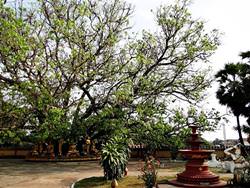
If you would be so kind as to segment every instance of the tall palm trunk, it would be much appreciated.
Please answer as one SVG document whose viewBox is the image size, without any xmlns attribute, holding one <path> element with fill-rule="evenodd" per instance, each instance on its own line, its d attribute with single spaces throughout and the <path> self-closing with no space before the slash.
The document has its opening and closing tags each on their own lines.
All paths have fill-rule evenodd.
<svg viewBox="0 0 250 188">
<path fill-rule="evenodd" d="M 240 143 L 244 146 L 242 148 L 241 146 L 241 151 L 243 156 L 246 157 L 248 156 L 248 154 L 245 148 L 244 141 L 243 140 L 241 128 L 240 124 L 239 115 L 236 116 L 237 120 L 237 130 L 239 135 L 239 139 Z"/>
<path fill-rule="evenodd" d="M 236 116 L 237 122 L 237 129 L 239 136 L 239 140 L 241 144 L 245 147 L 243 139 L 242 134 L 240 123 L 239 115 Z"/>
</svg>

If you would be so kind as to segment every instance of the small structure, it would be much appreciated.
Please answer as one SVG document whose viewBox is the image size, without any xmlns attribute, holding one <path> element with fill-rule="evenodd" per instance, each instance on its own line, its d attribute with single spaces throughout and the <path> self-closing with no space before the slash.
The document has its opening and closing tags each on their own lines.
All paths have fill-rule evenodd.
<svg viewBox="0 0 250 188">
<path fill-rule="evenodd" d="M 80 156 L 79 152 L 76 150 L 76 145 L 75 144 L 71 144 L 69 147 L 69 150 L 66 156 L 69 158 L 79 158 Z"/>
<path fill-rule="evenodd" d="M 225 182 L 219 180 L 219 177 L 208 170 L 208 165 L 206 161 L 210 155 L 210 154 L 214 152 L 214 150 L 204 150 L 200 148 L 200 146 L 203 142 L 196 131 L 198 127 L 194 125 L 190 126 L 189 126 L 192 130 L 191 138 L 190 138 L 188 142 L 191 146 L 191 149 L 182 150 L 178 151 L 180 152 L 185 156 L 188 158 L 188 162 L 186 164 L 185 171 L 179 174 L 177 174 L 177 179 L 168 182 L 170 183 L 177 186 L 186 187 L 203 187 L 201 188 L 210 187 L 222 187 L 227 186 Z"/>
<path fill-rule="evenodd" d="M 85 143 L 86 147 L 86 154 L 89 155 L 90 153 L 90 148 L 91 142 L 90 137 L 87 137 L 87 139 Z"/>
<path fill-rule="evenodd" d="M 48 156 L 50 159 L 54 159 L 55 157 L 54 149 L 54 145 L 50 142 L 47 147 L 47 150 Z"/>
<path fill-rule="evenodd" d="M 222 166 L 220 160 L 219 162 L 216 158 L 216 154 L 214 153 L 213 153 L 211 155 L 211 160 L 208 161 L 208 167 L 221 167 Z"/>
</svg>

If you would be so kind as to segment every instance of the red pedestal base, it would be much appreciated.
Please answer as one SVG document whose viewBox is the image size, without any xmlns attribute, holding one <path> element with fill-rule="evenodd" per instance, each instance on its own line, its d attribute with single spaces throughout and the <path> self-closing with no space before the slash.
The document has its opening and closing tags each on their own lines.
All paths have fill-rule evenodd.
<svg viewBox="0 0 250 188">
<path fill-rule="evenodd" d="M 200 144 L 203 143 L 199 136 L 196 132 L 197 126 L 190 126 L 191 130 L 192 128 L 192 133 L 190 138 L 188 142 L 191 146 L 191 149 L 184 150 L 180 150 L 181 153 L 188 158 L 188 162 L 186 164 L 185 171 L 179 174 L 177 174 L 177 179 L 175 180 L 169 181 L 169 183 L 177 186 L 184 187 L 200 187 L 204 188 L 209 187 L 224 187 L 226 186 L 226 182 L 220 181 L 218 176 L 209 171 L 208 168 L 207 162 L 205 162 L 213 151 L 214 150 L 208 150 L 200 149 Z"/>
<path fill-rule="evenodd" d="M 219 181 L 219 176 L 216 175 L 209 171 L 208 168 L 207 164 L 202 161 L 196 160 L 190 160 L 186 165 L 186 170 L 183 172 L 179 174 L 177 174 L 177 181 L 186 183 L 197 184 L 201 184 L 199 183 L 206 184 L 213 184 Z"/>
<path fill-rule="evenodd" d="M 206 188 L 213 187 L 215 188 L 224 187 L 226 186 L 226 182 L 222 181 L 220 181 L 214 184 L 191 184 L 178 182 L 177 180 L 172 180 L 168 182 L 171 184 L 179 187 L 183 187 L 196 188 Z"/>
<path fill-rule="evenodd" d="M 170 183 L 177 186 L 188 187 L 222 187 L 226 186 L 226 183 L 222 181 L 219 180 L 219 176 L 218 176 L 214 174 L 208 170 L 208 166 L 206 162 L 203 161 L 205 160 L 201 158 L 199 159 L 195 158 L 197 159 L 191 159 L 187 162 L 185 171 L 179 174 L 177 174 L 177 179 L 175 180 L 170 181 Z"/>
</svg>

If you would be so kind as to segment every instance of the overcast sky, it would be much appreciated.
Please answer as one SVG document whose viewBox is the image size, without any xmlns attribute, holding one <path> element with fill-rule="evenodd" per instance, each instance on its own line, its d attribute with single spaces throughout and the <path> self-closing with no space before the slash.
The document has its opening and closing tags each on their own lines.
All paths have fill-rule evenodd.
<svg viewBox="0 0 250 188">
<path fill-rule="evenodd" d="M 193 0 L 190 9 L 192 14 L 194 18 L 199 18 L 205 21 L 207 27 L 209 31 L 214 28 L 219 29 L 220 32 L 224 33 L 221 39 L 222 43 L 214 55 L 210 59 L 213 63 L 213 68 L 215 72 L 222 68 L 223 68 L 224 64 L 230 62 L 235 62 L 240 61 L 239 54 L 240 52 L 250 50 L 250 26 L 249 22 L 250 14 L 250 0 Z M 132 23 L 135 31 L 139 31 L 142 29 L 147 29 L 154 30 L 155 24 L 155 18 L 151 10 L 155 11 L 160 5 L 167 5 L 175 1 L 171 0 L 126 0 L 135 6 L 135 11 L 132 19 Z M 208 101 L 212 107 L 219 108 L 224 113 L 226 112 L 226 108 L 222 108 L 218 103 L 215 97 L 215 90 L 211 90 Z M 232 125 L 237 124 L 233 117 L 230 121 L 231 122 L 229 126 L 226 126 L 226 138 L 238 138 L 237 132 L 232 130 Z M 223 139 L 223 131 L 219 130 L 212 134 L 210 133 L 205 133 L 204 137 L 209 140 L 213 140 L 214 138 L 218 138 Z"/>
</svg>

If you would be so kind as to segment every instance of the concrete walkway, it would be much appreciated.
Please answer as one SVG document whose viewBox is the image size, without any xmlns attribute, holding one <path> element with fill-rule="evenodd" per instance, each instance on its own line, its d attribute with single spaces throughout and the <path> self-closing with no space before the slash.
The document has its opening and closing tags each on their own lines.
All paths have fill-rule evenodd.
<svg viewBox="0 0 250 188">
<path fill-rule="evenodd" d="M 72 183 L 80 179 L 96 176 L 103 176 L 103 171 L 99 164 L 99 161 L 71 162 L 55 162 L 57 163 L 49 162 L 27 162 L 23 160 L 11 159 L 0 159 L 0 188 L 69 188 Z M 128 167 L 130 176 L 137 176 L 141 173 L 138 170 L 141 164 L 137 161 L 130 161 Z M 161 176 L 175 176 L 176 173 L 177 172 L 167 168 L 165 169 L 160 169 L 158 174 Z"/>
</svg>

